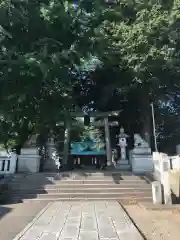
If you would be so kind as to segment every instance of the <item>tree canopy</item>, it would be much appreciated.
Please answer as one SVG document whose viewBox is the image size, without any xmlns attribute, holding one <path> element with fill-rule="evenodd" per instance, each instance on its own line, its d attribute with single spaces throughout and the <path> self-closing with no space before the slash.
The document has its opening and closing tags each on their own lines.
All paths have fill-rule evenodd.
<svg viewBox="0 0 180 240">
<path fill-rule="evenodd" d="M 76 1 L 36 0 L 30 1 L 2 0 L 0 4 L 0 76 L 1 86 L 0 90 L 1 134 L 1 139 L 6 140 L 10 137 L 21 136 L 19 141 L 22 142 L 31 131 L 41 131 L 46 128 L 52 128 L 58 120 L 68 117 L 68 111 L 78 109 L 97 109 L 102 111 L 123 109 L 124 121 L 133 127 L 137 126 L 144 131 L 150 131 L 150 115 L 148 106 L 151 100 L 157 105 L 158 117 L 158 126 L 162 126 L 162 111 L 168 112 L 166 104 L 162 109 L 162 103 L 170 101 L 173 106 L 179 102 L 175 97 L 179 95 L 180 59 L 180 31 L 179 27 L 180 15 L 180 0 L 160 1 L 154 0 L 114 1 L 96 0 L 88 1 L 80 0 Z M 177 113 L 172 116 L 177 119 Z"/>
<path fill-rule="evenodd" d="M 89 53 L 92 46 L 89 40 L 91 33 L 93 20 L 86 10 L 87 6 L 83 5 L 77 10 L 72 1 L 28 1 L 24 0 L 20 1 L 9 1 L 3 0 L 0 6 L 1 45 L 0 50 L 0 66 L 1 70 L 0 75 L 1 83 L 0 96 L 2 120 L 2 126 L 11 126 L 11 132 L 15 126 L 14 130 L 21 133 L 26 132 L 24 128 L 32 130 L 32 129 L 52 125 L 61 117 L 65 115 L 68 109 L 72 109 L 76 107 L 76 103 L 73 94 L 73 74 L 81 64 L 82 60 L 89 57 Z"/>
<path fill-rule="evenodd" d="M 134 129 L 135 125 L 136 121 L 136 129 L 151 132 L 150 106 L 151 100 L 157 105 L 169 102 L 173 104 L 172 99 L 179 94 L 179 33 L 180 1 L 117 1 L 108 8 L 109 15 L 98 27 L 99 31 L 96 31 L 96 47 L 98 58 L 101 63 L 91 74 L 87 73 L 87 78 L 91 84 L 88 84 L 88 97 L 91 99 L 90 104 L 94 103 L 94 108 L 111 109 L 123 108 L 123 114 L 121 114 L 121 121 L 124 117 L 124 123 L 128 122 Z M 169 117 L 169 112 L 166 104 L 155 109 L 159 117 L 163 115 L 165 123 L 167 119 L 162 112 L 166 109 Z M 162 127 L 162 116 L 157 119 L 158 125 L 159 132 L 159 123 Z M 178 115 L 173 115 L 174 122 Z"/>
</svg>

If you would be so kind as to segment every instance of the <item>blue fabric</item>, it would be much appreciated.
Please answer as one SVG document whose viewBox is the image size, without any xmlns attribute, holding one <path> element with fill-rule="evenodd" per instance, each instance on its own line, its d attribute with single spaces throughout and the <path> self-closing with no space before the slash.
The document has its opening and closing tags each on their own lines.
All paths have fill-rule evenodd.
<svg viewBox="0 0 180 240">
<path fill-rule="evenodd" d="M 87 145 L 85 143 L 79 142 L 75 142 L 71 144 L 71 145 L 72 150 L 74 150 L 78 152 L 81 152 L 87 149 Z"/>
<path fill-rule="evenodd" d="M 76 155 L 87 156 L 90 155 L 88 156 L 96 155 L 94 156 L 101 155 L 105 155 L 105 151 L 104 150 L 96 151 L 84 151 L 80 152 L 73 150 L 71 151 L 71 155 Z"/>
<path fill-rule="evenodd" d="M 95 143 L 92 141 L 84 141 L 80 142 L 73 142 L 71 145 L 71 154 L 74 155 L 105 155 L 105 151 L 104 148 L 96 148 L 96 143 Z"/>
</svg>

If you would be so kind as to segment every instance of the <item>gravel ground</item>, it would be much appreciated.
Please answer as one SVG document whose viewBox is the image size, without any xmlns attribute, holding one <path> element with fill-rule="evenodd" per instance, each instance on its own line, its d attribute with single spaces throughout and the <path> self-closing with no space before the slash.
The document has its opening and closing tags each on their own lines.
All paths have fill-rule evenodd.
<svg viewBox="0 0 180 240">
<path fill-rule="evenodd" d="M 132 220 L 136 223 L 136 225 L 139 229 L 144 235 L 147 240 L 178 240 L 180 239 L 180 211 L 178 210 L 163 211 L 157 210 L 155 211 L 147 210 L 143 208 L 138 205 L 125 205 L 124 207 L 130 216 Z"/>
<path fill-rule="evenodd" d="M 0 240 L 11 240 L 35 217 L 47 204 L 47 202 L 32 202 L 30 203 L 20 203 L 16 204 L 0 205 Z"/>
</svg>

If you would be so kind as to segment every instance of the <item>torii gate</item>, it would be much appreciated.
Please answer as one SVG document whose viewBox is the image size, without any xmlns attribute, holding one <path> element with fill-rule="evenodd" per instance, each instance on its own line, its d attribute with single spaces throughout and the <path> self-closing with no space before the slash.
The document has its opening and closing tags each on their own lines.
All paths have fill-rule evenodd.
<svg viewBox="0 0 180 240">
<path fill-rule="evenodd" d="M 104 121 L 100 121 L 92 123 L 91 124 L 95 126 L 104 126 L 105 132 L 106 153 L 107 159 L 107 164 L 110 165 L 112 164 L 112 152 L 111 148 L 110 135 L 109 126 L 118 126 L 118 122 L 109 122 L 108 117 L 113 116 L 118 116 L 121 111 L 112 111 L 108 112 L 92 112 L 88 114 L 87 115 L 82 112 L 72 112 L 69 114 L 70 118 L 67 118 L 65 123 L 64 122 L 60 122 L 55 125 L 59 126 L 63 126 L 65 125 L 64 142 L 63 157 L 63 165 L 66 165 L 68 161 L 69 151 L 70 135 L 71 129 L 71 125 L 76 126 L 79 124 L 76 122 L 71 122 L 71 117 L 82 117 L 89 116 L 89 118 L 94 117 L 103 118 Z"/>
</svg>

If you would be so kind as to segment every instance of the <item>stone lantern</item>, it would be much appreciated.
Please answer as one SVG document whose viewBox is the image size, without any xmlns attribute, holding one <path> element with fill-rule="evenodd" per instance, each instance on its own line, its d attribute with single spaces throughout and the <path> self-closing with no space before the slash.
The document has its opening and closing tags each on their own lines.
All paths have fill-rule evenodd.
<svg viewBox="0 0 180 240">
<path fill-rule="evenodd" d="M 118 146 L 120 147 L 121 151 L 120 161 L 121 160 L 126 160 L 127 158 L 126 150 L 127 144 L 127 139 L 129 136 L 124 132 L 124 128 L 122 126 L 120 129 L 120 132 L 118 136 L 119 141 Z"/>
</svg>

